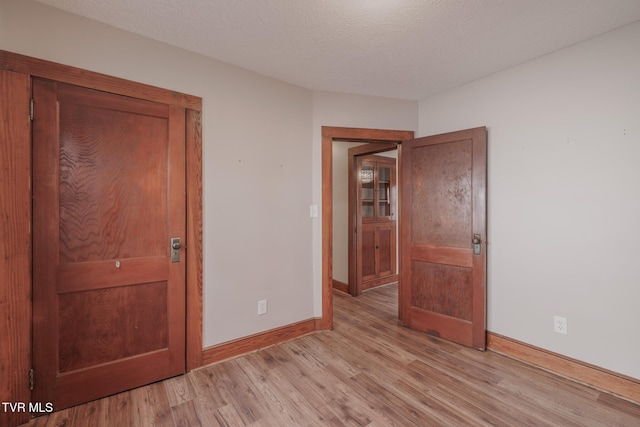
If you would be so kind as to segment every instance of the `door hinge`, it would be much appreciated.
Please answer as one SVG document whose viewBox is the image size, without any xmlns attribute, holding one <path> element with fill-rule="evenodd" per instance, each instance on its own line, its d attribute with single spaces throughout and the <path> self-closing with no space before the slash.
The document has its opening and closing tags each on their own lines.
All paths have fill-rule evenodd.
<svg viewBox="0 0 640 427">
<path fill-rule="evenodd" d="M 34 119 L 34 100 L 32 99 L 30 99 L 30 102 L 29 117 L 32 122 Z"/>
<path fill-rule="evenodd" d="M 29 386 L 31 391 L 33 391 L 34 387 L 34 370 L 32 369 L 30 369 L 29 374 Z"/>
</svg>

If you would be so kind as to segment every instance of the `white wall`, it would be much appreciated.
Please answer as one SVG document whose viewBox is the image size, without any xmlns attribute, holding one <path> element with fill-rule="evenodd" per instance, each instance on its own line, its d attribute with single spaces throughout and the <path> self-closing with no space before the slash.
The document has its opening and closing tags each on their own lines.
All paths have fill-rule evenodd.
<svg viewBox="0 0 640 427">
<path fill-rule="evenodd" d="M 640 191 L 640 22 L 419 102 L 419 136 L 484 125 L 488 126 L 488 243 L 488 330 L 640 379 L 640 311 L 637 306 L 640 299 Z M 568 335 L 558 335 L 552 331 L 554 314 L 568 318 Z"/>
<path fill-rule="evenodd" d="M 315 92 L 313 96 L 313 170 L 312 175 L 313 181 L 313 200 L 321 209 L 322 189 L 321 152 L 322 139 L 321 130 L 322 126 L 386 129 L 416 131 L 418 126 L 417 102 L 378 97 L 374 97 L 328 92 Z M 322 315 L 322 300 L 321 296 L 322 284 L 322 236 L 321 217 L 314 218 L 313 231 L 313 248 L 314 312 L 317 317 Z"/>
<path fill-rule="evenodd" d="M 207 346 L 314 317 L 312 278 L 312 230 L 309 215 L 312 175 L 312 92 L 98 23 L 27 0 L 0 0 L 0 49 L 11 51 L 129 79 L 203 97 L 204 232 L 204 345 Z M 257 316 L 257 300 L 268 298 L 270 311 L 264 316 Z"/>
</svg>

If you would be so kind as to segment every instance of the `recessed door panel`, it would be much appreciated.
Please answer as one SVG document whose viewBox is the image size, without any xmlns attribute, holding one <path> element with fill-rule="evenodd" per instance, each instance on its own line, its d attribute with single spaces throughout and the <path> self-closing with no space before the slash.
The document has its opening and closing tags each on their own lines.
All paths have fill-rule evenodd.
<svg viewBox="0 0 640 427">
<path fill-rule="evenodd" d="M 411 239 L 413 244 L 427 244 L 441 246 L 468 247 L 472 224 L 471 218 L 472 206 L 472 140 L 461 140 L 445 144 L 428 145 L 415 147 L 412 153 L 413 158 L 411 172 L 412 182 L 411 220 L 413 224 Z"/>
<path fill-rule="evenodd" d="M 376 277 L 376 231 L 374 226 L 364 226 L 362 232 L 361 259 L 362 257 L 362 280 L 369 280 Z"/>
</svg>

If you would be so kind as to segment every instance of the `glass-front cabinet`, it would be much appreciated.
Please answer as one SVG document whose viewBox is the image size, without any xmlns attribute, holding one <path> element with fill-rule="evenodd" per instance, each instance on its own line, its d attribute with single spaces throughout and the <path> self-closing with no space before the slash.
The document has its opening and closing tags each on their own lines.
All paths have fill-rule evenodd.
<svg viewBox="0 0 640 427">
<path fill-rule="evenodd" d="M 355 295 L 364 290 L 374 287 L 397 281 L 396 266 L 397 243 L 396 236 L 396 209 L 397 199 L 396 176 L 396 159 L 377 155 L 365 155 L 357 158 L 355 180 L 357 186 L 356 217 L 356 280 L 357 284 Z"/>
<path fill-rule="evenodd" d="M 378 156 L 368 156 L 358 159 L 359 189 L 359 195 L 361 216 L 363 222 L 369 222 L 386 221 L 395 219 L 396 185 L 396 170 L 395 159 Z"/>
</svg>

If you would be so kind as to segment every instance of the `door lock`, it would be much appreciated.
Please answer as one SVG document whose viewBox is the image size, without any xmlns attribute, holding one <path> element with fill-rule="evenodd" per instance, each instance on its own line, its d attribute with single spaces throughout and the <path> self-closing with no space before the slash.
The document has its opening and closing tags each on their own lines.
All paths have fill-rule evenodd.
<svg viewBox="0 0 640 427">
<path fill-rule="evenodd" d="M 472 241 L 473 247 L 473 251 L 474 255 L 480 255 L 481 253 L 481 241 L 480 234 L 474 234 L 473 237 Z"/>
<path fill-rule="evenodd" d="M 171 238 L 171 262 L 173 263 L 180 262 L 180 258 L 181 240 L 180 238 Z"/>
</svg>

